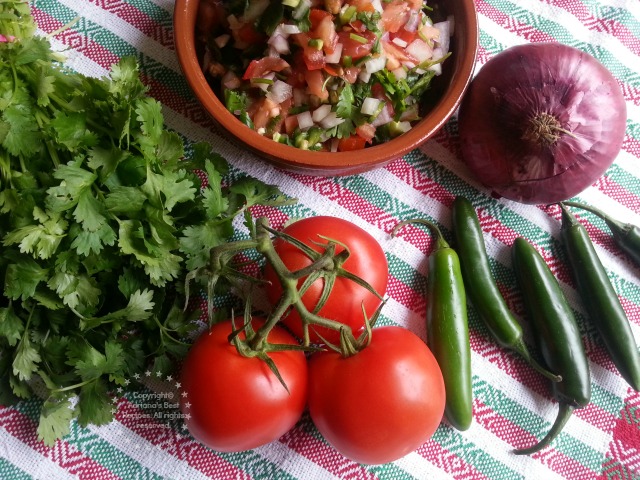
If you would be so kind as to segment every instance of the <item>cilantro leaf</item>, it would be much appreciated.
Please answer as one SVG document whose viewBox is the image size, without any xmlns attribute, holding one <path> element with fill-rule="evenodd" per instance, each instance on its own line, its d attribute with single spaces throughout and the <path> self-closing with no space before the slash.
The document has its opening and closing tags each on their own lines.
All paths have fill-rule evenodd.
<svg viewBox="0 0 640 480">
<path fill-rule="evenodd" d="M 19 380 L 30 380 L 33 374 L 37 369 L 41 358 L 36 347 L 34 346 L 29 338 L 28 332 L 25 332 L 16 350 L 12 366 L 13 366 L 13 374 L 17 376 Z"/>
<path fill-rule="evenodd" d="M 21 338 L 24 331 L 24 326 L 22 320 L 16 315 L 12 306 L 4 308 L 0 308 L 0 336 L 4 337 L 7 341 L 9 346 L 15 346 L 20 338 Z"/>
<path fill-rule="evenodd" d="M 70 421 L 74 418 L 75 414 L 68 395 L 61 398 L 52 395 L 44 402 L 39 419 L 39 424 L 37 429 L 38 439 L 43 441 L 46 446 L 53 446 L 57 440 L 69 433 L 70 429 Z"/>
</svg>

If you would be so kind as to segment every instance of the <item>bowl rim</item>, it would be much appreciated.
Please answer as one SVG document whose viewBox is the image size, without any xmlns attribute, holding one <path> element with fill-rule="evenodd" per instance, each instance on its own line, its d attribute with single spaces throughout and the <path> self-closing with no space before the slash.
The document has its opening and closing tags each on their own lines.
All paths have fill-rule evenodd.
<svg viewBox="0 0 640 480">
<path fill-rule="evenodd" d="M 474 50 L 462 55 L 457 74 L 446 89 L 447 97 L 437 101 L 423 121 L 429 118 L 440 118 L 428 130 L 413 128 L 396 139 L 358 151 L 344 152 L 321 152 L 305 150 L 279 143 L 258 133 L 242 124 L 224 105 L 209 85 L 197 59 L 195 41 L 196 10 L 200 0 L 176 0 L 174 10 L 174 40 L 178 61 L 187 82 L 202 106 L 223 129 L 256 153 L 286 168 L 310 170 L 319 169 L 327 172 L 371 168 L 401 157 L 426 141 L 442 128 L 458 107 L 466 90 L 472 79 L 477 57 L 479 38 L 479 28 L 474 0 L 461 0 L 466 6 L 466 28 L 471 34 L 467 38 L 471 39 L 467 47 Z M 332 162 L 327 164 L 327 155 L 331 155 Z"/>
</svg>

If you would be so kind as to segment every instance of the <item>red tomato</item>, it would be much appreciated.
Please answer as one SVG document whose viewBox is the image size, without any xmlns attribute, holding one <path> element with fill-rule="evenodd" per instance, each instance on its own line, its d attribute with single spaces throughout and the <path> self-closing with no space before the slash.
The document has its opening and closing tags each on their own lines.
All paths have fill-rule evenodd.
<svg viewBox="0 0 640 480">
<path fill-rule="evenodd" d="M 383 297 L 386 292 L 388 277 L 388 267 L 385 254 L 378 242 L 365 230 L 346 220 L 328 216 L 317 216 L 298 221 L 285 228 L 284 232 L 303 242 L 318 252 L 324 250 L 314 242 L 327 243 L 320 235 L 330 238 L 347 245 L 351 254 L 343 266 L 348 271 L 364 279 Z M 344 277 L 338 277 L 327 301 L 319 312 L 321 316 L 338 321 L 350 327 L 357 337 L 364 325 L 363 304 L 369 319 L 381 303 L 377 297 L 363 287 Z M 275 240 L 275 249 L 289 270 L 297 270 L 310 264 L 311 260 L 296 247 L 282 240 Z M 267 265 L 263 276 L 270 282 L 265 290 L 271 303 L 275 305 L 282 295 L 282 288 L 271 266 Z M 302 301 L 308 310 L 313 311 L 321 296 L 323 282 L 320 278 L 303 294 Z M 282 320 L 296 335 L 302 338 L 303 330 L 300 318 L 297 311 L 293 310 Z M 317 328 L 318 332 L 331 343 L 339 344 L 339 332 L 326 328 Z M 310 337 L 313 343 L 320 343 L 320 337 L 310 328 Z M 338 246 L 335 251 L 342 252 L 342 247 Z M 298 284 L 304 283 L 302 278 Z"/>
<path fill-rule="evenodd" d="M 329 92 L 324 86 L 324 78 L 321 70 L 308 70 L 304 72 L 304 77 L 307 84 L 307 91 L 308 93 L 316 96 L 322 100 L 326 100 L 329 96 Z"/>
<path fill-rule="evenodd" d="M 365 148 L 366 139 L 359 135 L 352 135 L 352 136 L 344 138 L 339 139 L 337 150 L 339 151 L 348 151 L 359 150 Z"/>
<path fill-rule="evenodd" d="M 376 131 L 376 127 L 368 123 L 364 123 L 366 124 L 361 125 L 356 128 L 356 134 L 367 141 L 367 142 L 371 143 L 371 142 L 375 136 Z"/>
<path fill-rule="evenodd" d="M 181 408 L 186 417 L 185 422 L 191 434 L 206 446 L 221 452 L 232 452 L 252 449 L 277 439 L 293 427 L 300 418 L 306 405 L 308 382 L 308 368 L 303 352 L 291 350 L 269 353 L 288 388 L 288 392 L 262 359 L 242 357 L 228 340 L 228 336 L 232 331 L 232 323 L 228 320 L 215 325 L 194 343 L 185 360 L 181 375 L 182 392 L 187 395 L 181 398 Z M 276 327 L 268 334 L 268 342 L 276 344 L 296 344 L 296 340 L 282 328 Z M 242 325 L 243 319 L 237 318 L 236 326 Z M 256 320 L 256 329 L 262 320 Z"/>
<path fill-rule="evenodd" d="M 385 31 L 392 32 L 397 32 L 400 28 L 406 24 L 410 17 L 411 13 L 411 7 L 403 0 L 394 0 L 385 6 L 381 19 Z"/>
<path fill-rule="evenodd" d="M 340 31 L 342 32 L 338 32 L 339 43 L 343 44 L 342 56 L 348 56 L 354 59 L 362 58 L 363 57 L 371 52 L 374 43 L 377 38 L 374 32 L 368 31 L 353 34 L 366 38 L 366 43 L 359 42 L 350 37 L 353 32 Z"/>
<path fill-rule="evenodd" d="M 265 73 L 272 72 L 279 72 L 290 66 L 287 62 L 281 58 L 275 57 L 264 57 L 258 60 L 252 60 L 248 66 L 243 76 L 244 81 L 245 80 L 262 77 Z"/>
<path fill-rule="evenodd" d="M 380 464 L 394 461 L 417 449 L 433 435 L 441 421 L 445 406 L 445 388 L 441 371 L 435 358 L 425 343 L 416 335 L 401 326 L 374 327 L 370 345 L 353 356 L 345 358 L 332 351 L 322 351 L 312 355 L 309 364 L 309 412 L 314 423 L 326 440 L 345 457 L 364 464 Z"/>
</svg>

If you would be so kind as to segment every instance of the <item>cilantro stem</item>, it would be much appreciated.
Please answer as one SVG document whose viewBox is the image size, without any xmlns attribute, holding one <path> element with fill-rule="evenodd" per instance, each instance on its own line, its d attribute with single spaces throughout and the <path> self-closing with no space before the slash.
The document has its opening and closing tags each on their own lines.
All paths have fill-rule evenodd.
<svg viewBox="0 0 640 480">
<path fill-rule="evenodd" d="M 80 388 L 97 380 L 100 377 L 98 377 L 88 380 L 75 384 L 69 386 L 63 387 L 56 389 L 51 390 L 52 393 L 59 393 L 77 389 L 78 388 Z"/>
</svg>

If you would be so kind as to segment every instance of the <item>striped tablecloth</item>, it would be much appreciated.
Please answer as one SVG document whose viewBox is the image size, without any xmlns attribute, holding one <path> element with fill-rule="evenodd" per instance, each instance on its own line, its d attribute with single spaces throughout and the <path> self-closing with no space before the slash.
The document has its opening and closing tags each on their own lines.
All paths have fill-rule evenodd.
<svg viewBox="0 0 640 480">
<path fill-rule="evenodd" d="M 50 448 L 38 443 L 35 431 L 40 405 L 38 399 L 0 410 L 0 479 L 109 479 L 113 478 L 220 479 L 375 479 L 481 479 L 545 479 L 640 478 L 640 395 L 628 387 L 615 370 L 592 327 L 585 320 L 585 314 L 559 250 L 559 212 L 495 199 L 470 176 L 458 153 L 456 118 L 452 119 L 433 140 L 386 167 L 360 175 L 340 178 L 315 178 L 277 171 L 213 132 L 210 119 L 192 95 L 178 67 L 173 41 L 171 0 L 33 0 L 33 14 L 42 32 L 53 32 L 79 15 L 81 21 L 52 39 L 57 46 L 68 48 L 68 66 L 87 75 L 103 76 L 124 55 L 136 56 L 151 94 L 163 104 L 167 124 L 191 141 L 207 140 L 230 161 L 233 169 L 279 185 L 285 193 L 300 200 L 296 205 L 265 211 L 277 228 L 288 218 L 324 214 L 345 218 L 370 231 L 384 248 L 390 265 L 389 300 L 383 311 L 382 323 L 404 325 L 425 337 L 425 255 L 430 247 L 429 236 L 417 230 L 392 240 L 387 232 L 399 220 L 423 215 L 438 221 L 449 236 L 452 201 L 456 195 L 465 195 L 478 207 L 492 266 L 513 309 L 522 314 L 508 250 L 516 236 L 524 236 L 542 250 L 577 314 L 591 366 L 593 390 L 591 405 L 576 412 L 552 447 L 530 457 L 514 456 L 510 449 L 525 446 L 544 435 L 557 412 L 557 404 L 550 399 L 549 384 L 517 357 L 496 346 L 474 311 L 470 310 L 474 406 L 474 425 L 463 434 L 442 423 L 433 438 L 416 451 L 392 464 L 370 467 L 349 462 L 324 442 L 307 417 L 279 441 L 250 452 L 221 455 L 198 444 L 175 422 L 163 422 L 146 410 L 154 391 L 129 393 L 116 402 L 116 420 L 105 426 L 84 429 L 73 423 L 70 434 Z M 525 42 L 558 41 L 583 49 L 598 58 L 617 77 L 628 103 L 627 132 L 622 150 L 604 177 L 577 198 L 615 213 L 618 218 L 640 225 L 640 0 L 476 0 L 481 34 L 477 68 L 502 49 Z M 632 322 L 636 339 L 640 342 L 640 270 L 619 254 L 602 222 L 587 216 L 596 247 Z"/>
</svg>

